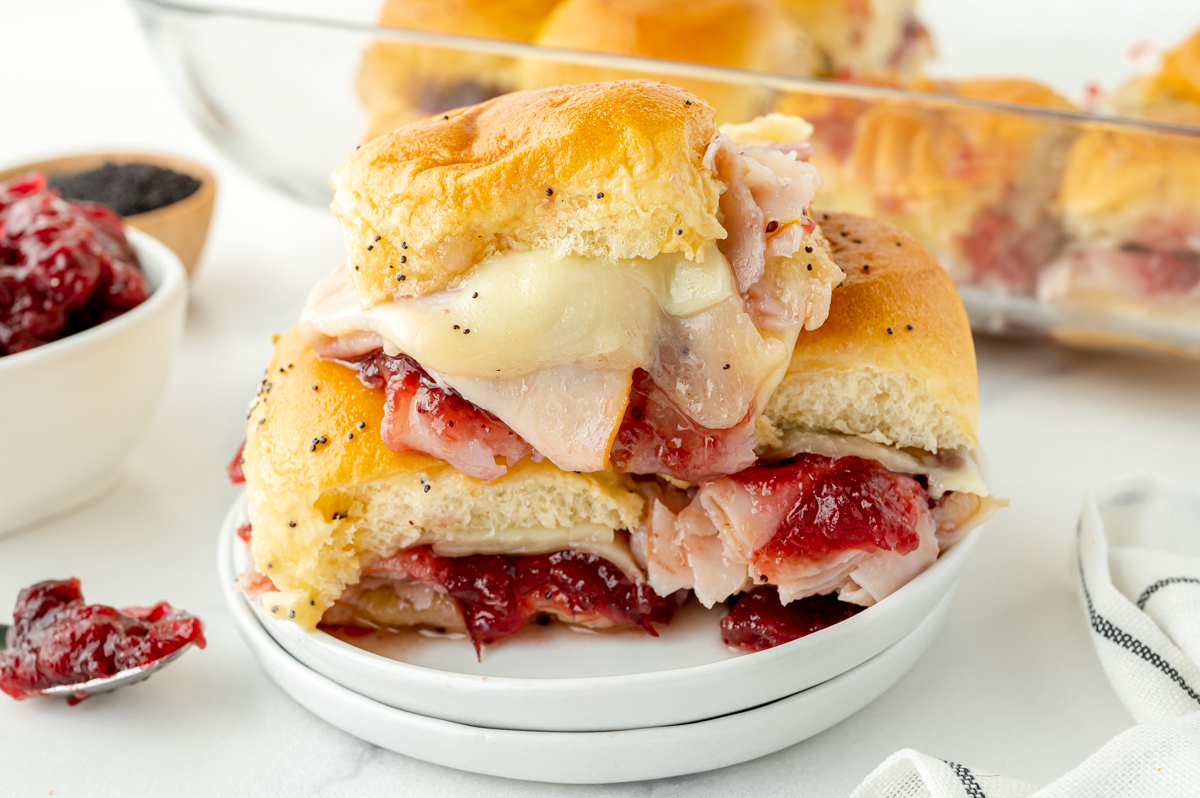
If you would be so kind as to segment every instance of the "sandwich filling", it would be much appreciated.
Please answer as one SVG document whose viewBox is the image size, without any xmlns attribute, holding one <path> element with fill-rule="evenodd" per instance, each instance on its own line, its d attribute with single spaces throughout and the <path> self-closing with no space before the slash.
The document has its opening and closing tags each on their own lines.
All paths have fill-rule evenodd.
<svg viewBox="0 0 1200 798">
<path fill-rule="evenodd" d="M 781 605 L 812 596 L 836 593 L 843 601 L 867 607 L 886 597 L 933 563 L 941 551 L 956 542 L 964 532 L 984 521 L 1000 505 L 989 497 L 977 462 L 964 450 L 945 451 L 938 455 L 900 450 L 858 438 L 801 432 L 785 438 L 785 447 L 756 466 L 683 489 L 659 482 L 642 485 L 649 506 L 644 523 L 633 535 L 633 552 L 646 569 L 651 585 L 661 594 L 689 588 L 708 607 L 761 584 L 775 587 Z"/>
<path fill-rule="evenodd" d="M 372 612 L 372 592 L 382 592 L 383 613 L 394 612 L 397 598 L 405 595 L 413 608 L 425 609 L 422 602 L 445 604 L 434 627 L 466 630 L 477 648 L 519 631 L 531 618 L 554 618 L 592 628 L 633 625 L 657 637 L 653 623 L 669 623 L 677 604 L 673 596 L 661 597 L 643 580 L 630 578 L 623 570 L 599 555 L 571 549 L 536 555 L 477 555 L 449 558 L 437 555 L 430 546 L 405 549 L 394 556 L 377 560 L 364 570 L 364 579 L 326 614 L 324 623 L 364 623 L 375 626 L 392 619 Z"/>
<path fill-rule="evenodd" d="M 301 318 L 301 333 L 321 356 L 353 366 L 367 384 L 388 392 L 383 438 L 394 451 L 416 450 L 444 459 L 469 477 L 494 481 L 522 458 L 547 459 L 565 471 L 595 472 L 611 467 L 637 475 L 659 473 L 690 481 L 744 469 L 754 462 L 754 421 L 783 376 L 800 331 L 818 327 L 827 316 L 832 287 L 842 276 L 807 211 L 820 180 L 807 158 L 806 142 L 739 144 L 723 134 L 709 146 L 703 163 L 723 184 L 718 216 L 728 235 L 707 245 L 693 261 L 682 251 L 620 261 L 526 249 L 494 254 L 472 268 L 454 287 L 425 296 L 398 298 L 364 309 L 346 268 L 339 268 L 315 287 Z M 772 120 L 771 125 L 807 136 L 808 128 L 799 120 Z M 394 265 L 397 280 L 404 280 L 403 264 Z"/>
</svg>

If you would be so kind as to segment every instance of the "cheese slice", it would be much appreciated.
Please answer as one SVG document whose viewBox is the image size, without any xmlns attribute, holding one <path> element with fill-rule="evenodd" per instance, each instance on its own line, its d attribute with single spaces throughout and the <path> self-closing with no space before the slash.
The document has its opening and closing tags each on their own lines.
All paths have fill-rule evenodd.
<svg viewBox="0 0 1200 798">
<path fill-rule="evenodd" d="M 301 318 L 301 332 L 315 345 L 314 335 L 337 338 L 369 331 L 378 334 L 392 351 L 410 355 L 427 369 L 447 375 L 500 379 L 526 375 L 543 368 L 570 365 L 631 370 L 649 362 L 663 316 L 690 316 L 735 296 L 730 265 L 713 245 L 701 261 L 690 261 L 678 253 L 663 254 L 651 260 L 608 261 L 576 256 L 556 258 L 542 251 L 507 252 L 480 264 L 459 287 L 424 297 L 400 299 L 363 309 L 343 265 L 313 289 Z"/>
<path fill-rule="evenodd" d="M 911 475 L 925 475 L 928 479 L 928 492 L 932 499 L 939 499 L 948 491 L 966 492 L 982 497 L 990 496 L 982 468 L 975 453 L 962 448 L 942 451 L 936 454 L 914 449 L 902 449 L 866 440 L 859 437 L 830 433 L 806 431 L 791 431 L 784 434 L 779 442 L 768 450 L 761 452 L 766 458 L 777 460 L 804 453 L 833 458 L 852 456 L 877 461 L 890 471 Z"/>
</svg>

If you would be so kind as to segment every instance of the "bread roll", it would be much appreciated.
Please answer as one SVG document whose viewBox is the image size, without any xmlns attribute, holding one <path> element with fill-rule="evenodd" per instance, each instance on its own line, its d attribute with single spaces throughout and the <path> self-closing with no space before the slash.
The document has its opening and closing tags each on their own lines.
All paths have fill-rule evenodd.
<svg viewBox="0 0 1200 798">
<path fill-rule="evenodd" d="M 764 411 L 765 434 L 760 434 L 760 445 L 787 431 L 839 432 L 891 446 L 913 447 L 930 451 L 977 447 L 978 405 L 976 365 L 969 323 L 952 281 L 928 251 L 914 237 L 888 224 L 847 214 L 832 213 L 816 216 L 846 277 L 842 285 L 834 290 L 829 317 L 823 326 L 800 336 L 786 375 Z"/>
<path fill-rule="evenodd" d="M 652 258 L 661 253 L 683 252 L 692 259 L 725 233 L 715 216 L 721 185 L 701 163 L 706 149 L 716 134 L 713 109 L 697 97 L 673 86 L 646 80 L 519 92 L 406 127 L 361 146 L 335 173 L 333 212 L 341 224 L 355 286 L 367 304 L 443 290 L 486 255 L 514 248 L 540 248 L 560 257 L 569 254 L 615 258 Z"/>
</svg>

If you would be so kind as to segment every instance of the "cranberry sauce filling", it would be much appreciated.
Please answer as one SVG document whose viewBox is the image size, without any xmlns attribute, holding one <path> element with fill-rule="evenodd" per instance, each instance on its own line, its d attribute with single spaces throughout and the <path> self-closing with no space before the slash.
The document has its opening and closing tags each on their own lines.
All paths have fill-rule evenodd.
<svg viewBox="0 0 1200 798">
<path fill-rule="evenodd" d="M 622 571 L 606 559 L 593 554 L 572 550 L 536 555 L 475 555 L 460 557 L 441 557 L 426 545 L 402 551 L 365 569 L 364 574 L 404 573 L 414 580 L 440 586 L 458 602 L 476 649 L 519 631 L 532 616 L 544 613 L 578 621 L 603 620 L 615 625 L 638 625 L 651 635 L 658 635 L 652 623 L 669 623 L 677 606 L 673 597 L 659 597 L 648 584 L 632 582 Z"/>
<path fill-rule="evenodd" d="M 634 374 L 629 403 L 612 449 L 612 462 L 616 470 L 636 474 L 667 474 L 679 479 L 695 481 L 741 470 L 755 461 L 754 448 L 756 442 L 752 414 L 731 429 L 719 430 L 708 429 L 693 422 L 655 383 L 647 371 L 637 369 Z"/>
<path fill-rule="evenodd" d="M 143 302 L 149 290 L 118 216 L 108 208 L 90 203 L 66 201 L 47 189 L 44 177 L 36 173 L 0 184 L 0 356 L 24 351 L 91 327 L 115 317 Z"/>
<path fill-rule="evenodd" d="M 118 610 L 108 606 L 84 604 L 79 580 L 43 581 L 21 591 L 14 612 L 14 625 L 9 629 L 6 649 L 0 652 L 0 689 L 19 700 L 36 695 L 38 691 L 58 685 L 76 684 L 152 663 L 193 642 L 203 649 L 206 645 L 201 620 L 163 602 L 153 606 Z M 86 697 L 86 693 L 69 698 L 68 703 L 74 704 Z"/>
<path fill-rule="evenodd" d="M 852 617 L 864 608 L 838 599 L 836 595 L 813 596 L 782 605 L 776 588 L 771 585 L 758 587 L 730 599 L 731 612 L 720 623 L 722 638 L 727 645 L 753 651 L 761 651 L 808 635 Z"/>
<path fill-rule="evenodd" d="M 245 439 L 239 446 L 233 458 L 227 467 L 227 473 L 231 483 L 235 485 L 244 484 L 246 480 L 243 469 L 244 461 L 244 450 L 246 443 Z"/>
<path fill-rule="evenodd" d="M 531 446 L 499 419 L 447 388 L 438 385 L 416 361 L 407 355 L 391 356 L 378 350 L 352 361 L 338 361 L 358 371 L 361 380 L 369 387 L 386 389 L 387 399 L 381 433 L 385 444 L 394 451 L 417 450 L 446 461 L 464 474 L 482 479 L 495 479 L 505 474 L 505 468 L 496 464 L 496 457 L 503 457 L 510 466 L 525 456 L 537 456 Z"/>
<path fill-rule="evenodd" d="M 913 522 L 920 507 L 928 508 L 928 494 L 914 478 L 889 471 L 877 462 L 851 456 L 834 459 L 810 454 L 805 454 L 774 464 L 749 468 L 731 477 L 759 501 L 783 500 L 791 505 L 772 539 L 753 556 L 760 568 L 788 560 L 816 561 L 835 551 L 859 549 L 871 552 L 881 549 L 906 554 L 916 549 L 920 541 Z"/>
</svg>

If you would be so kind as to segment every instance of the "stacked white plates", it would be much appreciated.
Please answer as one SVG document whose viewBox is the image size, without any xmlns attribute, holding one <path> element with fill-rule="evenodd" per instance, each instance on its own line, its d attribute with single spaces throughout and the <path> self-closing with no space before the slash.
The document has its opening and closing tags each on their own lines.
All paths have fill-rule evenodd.
<svg viewBox="0 0 1200 798">
<path fill-rule="evenodd" d="M 586 633 L 558 624 L 528 627 L 519 634 L 484 649 L 481 660 L 466 636 L 407 633 L 399 635 L 372 634 L 349 643 L 323 632 L 305 633 L 290 622 L 270 619 L 233 586 L 247 554 L 235 531 L 244 516 L 240 499 L 226 517 L 219 544 L 218 565 L 229 603 L 243 635 L 271 677 L 300 704 L 338 728 L 383 748 L 452 768 L 519 779 L 567 783 L 606 783 L 667 777 L 715 769 L 766 755 L 823 731 L 875 700 L 913 666 L 940 628 L 962 568 L 980 533 L 972 532 L 923 573 L 884 601 L 834 626 L 782 646 L 756 653 L 737 653 L 721 644 L 718 622 L 723 612 L 688 603 L 656 640 L 639 630 Z"/>
</svg>

